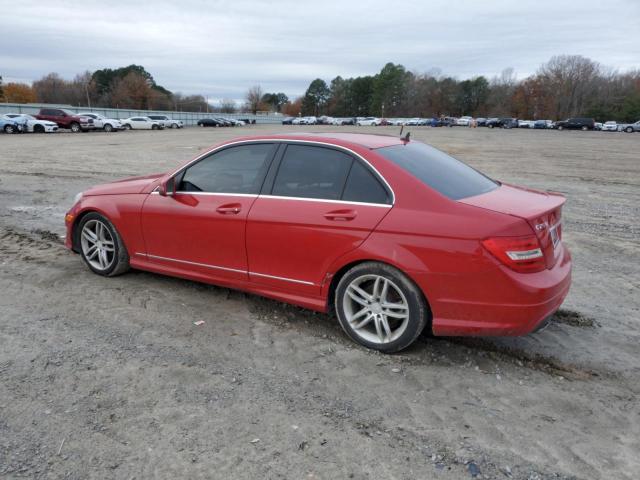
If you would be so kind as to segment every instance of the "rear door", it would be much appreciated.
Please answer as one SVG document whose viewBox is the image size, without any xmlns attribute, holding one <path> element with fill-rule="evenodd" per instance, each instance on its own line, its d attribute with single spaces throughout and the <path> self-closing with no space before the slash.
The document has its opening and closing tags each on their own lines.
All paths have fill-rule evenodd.
<svg viewBox="0 0 640 480">
<path fill-rule="evenodd" d="M 144 204 L 142 214 L 142 227 L 149 260 L 172 267 L 195 271 L 210 277 L 237 280 L 247 280 L 247 260 L 245 244 L 245 232 L 247 215 L 258 194 L 276 147 L 271 143 L 253 143 L 224 148 L 192 164 L 176 176 L 176 193 L 170 196 L 150 194 Z"/>
<path fill-rule="evenodd" d="M 329 267 L 337 258 L 358 247 L 367 237 L 392 207 L 392 194 L 367 163 L 342 150 L 307 144 L 291 144 L 281 147 L 277 161 L 273 164 L 262 192 L 253 205 L 247 223 L 247 249 L 250 281 L 304 294 L 317 294 Z"/>
</svg>

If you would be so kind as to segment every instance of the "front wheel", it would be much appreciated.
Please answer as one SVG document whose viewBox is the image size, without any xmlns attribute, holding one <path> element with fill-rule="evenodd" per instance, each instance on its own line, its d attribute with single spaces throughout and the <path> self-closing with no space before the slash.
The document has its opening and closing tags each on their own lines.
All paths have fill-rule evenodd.
<svg viewBox="0 0 640 480">
<path fill-rule="evenodd" d="M 152 125 L 152 130 L 158 130 L 158 126 L 156 125 Z"/>
<path fill-rule="evenodd" d="M 70 125 L 70 129 L 73 133 L 77 133 L 81 131 L 81 129 L 80 124 L 79 124 L 75 122 Z"/>
<path fill-rule="evenodd" d="M 560 131 L 561 131 L 565 128 L 563 126 L 559 126 L 556 128 Z"/>
<path fill-rule="evenodd" d="M 8 134 L 12 134 L 16 132 L 15 126 L 8 124 L 4 126 L 4 132 Z"/>
<path fill-rule="evenodd" d="M 429 311 L 421 291 L 408 277 L 395 268 L 385 264 L 374 262 L 367 262 L 355 266 L 342 277 L 335 291 L 335 310 L 340 324 L 345 332 L 354 340 L 364 346 L 387 353 L 397 352 L 411 345 L 425 328 L 429 317 Z"/>
<path fill-rule="evenodd" d="M 103 127 L 104 131 L 107 132 L 112 132 L 113 128 L 111 124 L 105 124 Z"/>
<path fill-rule="evenodd" d="M 82 218 L 77 228 L 79 239 L 78 243 L 82 257 L 85 262 L 94 273 L 104 276 L 115 276 L 126 272 L 129 268 L 129 255 L 119 234 L 111 222 L 105 217 L 93 211 Z"/>
<path fill-rule="evenodd" d="M 627 127 L 625 130 L 626 133 L 633 133 L 633 131 L 634 131 L 632 127 Z"/>
</svg>

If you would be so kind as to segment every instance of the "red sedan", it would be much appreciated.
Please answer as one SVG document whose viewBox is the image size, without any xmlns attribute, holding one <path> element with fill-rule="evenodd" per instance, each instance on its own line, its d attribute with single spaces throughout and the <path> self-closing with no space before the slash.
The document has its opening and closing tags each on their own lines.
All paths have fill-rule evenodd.
<svg viewBox="0 0 640 480">
<path fill-rule="evenodd" d="M 342 328 L 354 340 L 370 348 L 392 353 L 409 346 L 427 325 L 435 335 L 522 335 L 537 329 L 559 308 L 571 285 L 571 255 L 562 242 L 561 209 L 566 199 L 561 195 L 499 183 L 446 154 L 423 143 L 389 136 L 339 133 L 245 137 L 218 145 L 170 173 L 131 178 L 83 191 L 66 216 L 66 246 L 81 255 L 91 270 L 100 275 L 115 276 L 133 268 L 244 290 L 319 311 L 335 311 Z"/>
</svg>

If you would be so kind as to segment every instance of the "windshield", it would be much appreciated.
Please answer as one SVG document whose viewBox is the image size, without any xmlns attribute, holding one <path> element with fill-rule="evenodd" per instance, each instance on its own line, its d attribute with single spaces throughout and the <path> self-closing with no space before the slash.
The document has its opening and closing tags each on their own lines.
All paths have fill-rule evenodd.
<svg viewBox="0 0 640 480">
<path fill-rule="evenodd" d="M 498 184 L 464 163 L 435 148 L 419 142 L 409 142 L 403 145 L 396 145 L 375 150 L 386 158 L 402 168 L 433 189 L 453 200 L 457 200 L 486 193 L 497 188 Z"/>
</svg>

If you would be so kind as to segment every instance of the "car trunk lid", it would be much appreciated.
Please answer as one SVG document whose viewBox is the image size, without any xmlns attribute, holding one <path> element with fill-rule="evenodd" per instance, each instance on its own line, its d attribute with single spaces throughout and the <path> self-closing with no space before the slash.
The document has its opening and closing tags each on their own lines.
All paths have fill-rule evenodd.
<svg viewBox="0 0 640 480">
<path fill-rule="evenodd" d="M 553 268 L 559 256 L 559 246 L 562 236 L 562 228 L 561 223 L 562 207 L 566 200 L 564 196 L 558 193 L 548 192 L 502 184 L 499 188 L 484 194 L 459 200 L 462 203 L 522 218 L 530 225 L 538 240 L 545 258 L 547 268 Z"/>
</svg>

